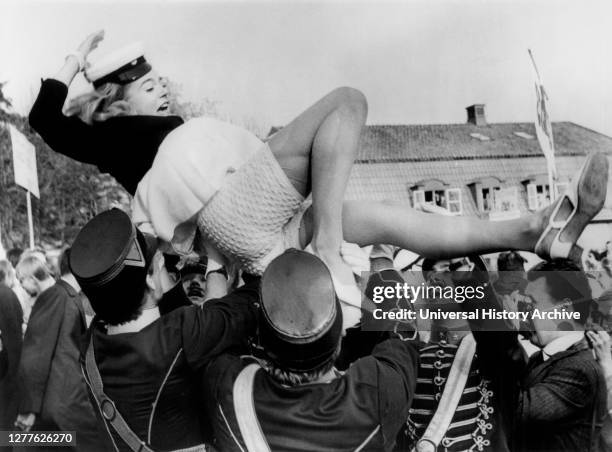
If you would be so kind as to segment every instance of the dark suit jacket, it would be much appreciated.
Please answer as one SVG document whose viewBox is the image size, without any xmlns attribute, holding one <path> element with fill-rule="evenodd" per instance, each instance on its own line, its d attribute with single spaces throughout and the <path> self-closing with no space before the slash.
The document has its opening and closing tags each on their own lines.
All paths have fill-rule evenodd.
<svg viewBox="0 0 612 452">
<path fill-rule="evenodd" d="M 94 450 L 98 441 L 98 434 L 95 415 L 87 393 L 85 381 L 81 371 L 79 361 L 81 341 L 86 329 L 85 317 L 80 298 L 74 288 L 62 280 L 40 294 L 33 308 L 24 339 L 22 359 L 20 370 L 24 386 L 24 395 L 20 408 L 20 413 L 36 413 L 35 429 L 77 431 L 77 444 L 81 450 Z"/>
<path fill-rule="evenodd" d="M 591 441 L 596 441 L 606 412 L 606 388 L 602 373 L 585 341 L 581 341 L 567 350 L 555 354 L 547 361 L 534 365 L 528 363 L 522 379 L 515 411 L 517 423 L 514 430 L 517 439 L 516 449 L 523 450 L 588 451 L 591 446 Z"/>
<path fill-rule="evenodd" d="M 596 443 L 606 411 L 606 387 L 602 372 L 585 341 L 575 344 L 567 350 L 554 354 L 548 361 L 538 362 L 533 358 L 527 361 L 518 340 L 518 334 L 503 321 L 470 322 L 477 342 L 477 350 L 482 360 L 482 368 L 493 381 L 496 394 L 500 396 L 505 426 L 511 449 L 517 451 L 589 451 L 592 441 Z M 489 285 L 485 290 L 485 300 L 464 304 L 463 309 L 501 308 L 494 292 Z M 473 280 L 471 284 L 483 284 L 481 275 L 480 282 Z"/>
<path fill-rule="evenodd" d="M 0 430 L 13 430 L 13 424 L 17 416 L 20 397 L 18 378 L 19 363 L 22 349 L 22 337 L 21 326 L 23 319 L 23 314 L 21 306 L 15 293 L 4 284 L 0 284 L 0 329 L 2 337 L 2 344 L 3 350 L 0 354 Z"/>
</svg>

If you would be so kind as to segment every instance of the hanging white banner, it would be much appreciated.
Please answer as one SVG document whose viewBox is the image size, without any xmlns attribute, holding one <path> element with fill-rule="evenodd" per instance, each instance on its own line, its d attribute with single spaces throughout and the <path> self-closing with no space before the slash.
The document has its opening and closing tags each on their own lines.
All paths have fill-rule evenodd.
<svg viewBox="0 0 612 452">
<path fill-rule="evenodd" d="M 549 173 L 556 179 L 556 170 L 555 159 L 554 142 L 551 122 L 547 103 L 549 99 L 544 87 L 531 50 L 528 50 L 531 59 L 535 82 L 536 102 L 536 113 L 535 128 L 538 141 L 546 159 Z"/>
</svg>

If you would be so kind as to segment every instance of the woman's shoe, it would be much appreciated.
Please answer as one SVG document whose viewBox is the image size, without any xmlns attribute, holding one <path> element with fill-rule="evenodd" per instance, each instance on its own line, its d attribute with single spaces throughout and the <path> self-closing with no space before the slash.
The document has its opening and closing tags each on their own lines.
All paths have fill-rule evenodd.
<svg viewBox="0 0 612 452">
<path fill-rule="evenodd" d="M 576 243 L 584 229 L 603 207 L 606 197 L 608 178 L 608 159 L 604 153 L 594 153 L 589 155 L 577 175 L 573 178 L 572 183 L 565 193 L 560 196 L 549 209 L 550 213 L 545 213 L 548 217 L 546 225 L 535 246 L 535 253 L 543 259 L 547 260 L 559 258 L 568 258 L 577 259 L 582 255 L 582 250 Z"/>
</svg>

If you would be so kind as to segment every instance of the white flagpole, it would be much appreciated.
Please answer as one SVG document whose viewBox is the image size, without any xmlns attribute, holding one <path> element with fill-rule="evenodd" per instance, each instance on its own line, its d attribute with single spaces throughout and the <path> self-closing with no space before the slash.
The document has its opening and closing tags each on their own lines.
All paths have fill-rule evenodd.
<svg viewBox="0 0 612 452">
<path fill-rule="evenodd" d="M 2 260 L 6 259 L 6 252 L 2 242 L 2 235 L 1 220 L 0 222 L 0 259 Z"/>
<path fill-rule="evenodd" d="M 34 244 L 34 236 L 33 219 L 32 214 L 31 197 L 30 192 L 31 191 L 27 190 L 27 213 L 28 217 L 29 235 L 30 248 L 33 249 L 35 245 Z"/>
</svg>

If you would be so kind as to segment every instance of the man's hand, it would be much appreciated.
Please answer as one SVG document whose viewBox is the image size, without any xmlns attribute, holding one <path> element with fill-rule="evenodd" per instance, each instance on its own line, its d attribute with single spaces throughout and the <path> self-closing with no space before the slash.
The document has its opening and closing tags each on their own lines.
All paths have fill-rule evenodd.
<svg viewBox="0 0 612 452">
<path fill-rule="evenodd" d="M 605 331 L 590 331 L 585 332 L 592 345 L 596 359 L 599 361 L 604 370 L 609 370 L 612 374 L 612 355 L 610 345 L 610 335 Z"/>
<path fill-rule="evenodd" d="M 33 413 L 29 413 L 27 414 L 19 414 L 15 423 L 14 424 L 17 428 L 28 433 L 34 424 L 37 416 Z"/>
</svg>

